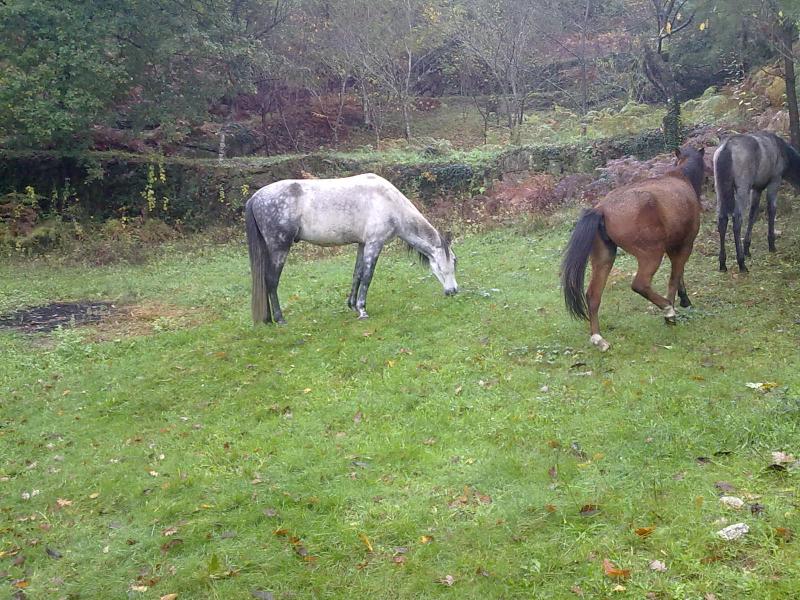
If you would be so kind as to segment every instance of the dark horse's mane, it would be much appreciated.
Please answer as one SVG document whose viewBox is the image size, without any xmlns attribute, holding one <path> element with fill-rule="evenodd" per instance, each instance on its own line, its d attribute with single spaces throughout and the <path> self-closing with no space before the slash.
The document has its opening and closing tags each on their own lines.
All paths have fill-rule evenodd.
<svg viewBox="0 0 800 600">
<path fill-rule="evenodd" d="M 784 155 L 786 159 L 787 165 L 786 171 L 783 175 L 785 179 L 789 181 L 793 185 L 800 188 L 800 153 L 790 144 L 784 140 L 779 138 L 782 144 Z"/>
<path fill-rule="evenodd" d="M 705 167 L 702 157 L 703 153 L 703 149 L 697 150 L 693 148 L 689 150 L 681 150 L 685 153 L 688 152 L 700 154 L 700 160 L 692 160 L 696 157 L 688 156 L 685 163 L 675 168 L 673 172 L 678 173 L 686 177 L 692 185 L 696 193 L 698 198 L 700 198 L 702 186 L 705 176 Z M 800 154 L 797 158 L 800 159 Z"/>
</svg>

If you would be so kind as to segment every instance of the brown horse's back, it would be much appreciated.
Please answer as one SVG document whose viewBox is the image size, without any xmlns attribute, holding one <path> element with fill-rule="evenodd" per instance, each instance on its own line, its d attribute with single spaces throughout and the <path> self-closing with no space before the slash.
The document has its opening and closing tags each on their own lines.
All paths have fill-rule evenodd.
<svg viewBox="0 0 800 600">
<path fill-rule="evenodd" d="M 681 173 L 671 173 L 660 177 L 635 183 L 611 191 L 596 208 L 603 214 L 606 234 L 616 244 L 628 252 L 634 254 L 660 247 L 665 252 L 692 242 L 697 235 L 700 221 L 700 206 L 698 197 L 691 183 Z"/>
</svg>

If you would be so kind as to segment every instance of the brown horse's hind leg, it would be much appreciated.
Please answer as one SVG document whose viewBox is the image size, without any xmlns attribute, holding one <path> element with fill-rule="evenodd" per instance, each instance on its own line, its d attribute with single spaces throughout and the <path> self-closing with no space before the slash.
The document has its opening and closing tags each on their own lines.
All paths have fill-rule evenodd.
<svg viewBox="0 0 800 600">
<path fill-rule="evenodd" d="M 611 346 L 600 334 L 598 314 L 602 295 L 607 279 L 612 268 L 616 257 L 616 246 L 610 245 L 596 236 L 590 257 L 592 268 L 591 279 L 586 293 L 589 313 L 591 335 L 590 341 L 602 351 L 606 351 Z"/>
<path fill-rule="evenodd" d="M 651 283 L 654 275 L 660 266 L 664 253 L 660 251 L 652 254 L 637 256 L 638 266 L 637 272 L 632 283 L 632 290 L 650 301 L 661 309 L 667 322 L 674 322 L 675 317 L 675 313 L 673 305 L 668 299 L 655 292 L 652 288 Z"/>
<path fill-rule="evenodd" d="M 671 263 L 671 271 L 668 288 L 668 294 L 667 298 L 670 304 L 674 306 L 676 292 L 680 297 L 680 305 L 685 308 L 692 305 L 686 292 L 684 280 L 683 276 L 686 263 L 691 253 L 691 245 L 688 249 L 682 248 L 680 250 L 668 253 Z M 667 319 L 668 324 L 675 324 L 674 316 L 671 320 Z"/>
</svg>

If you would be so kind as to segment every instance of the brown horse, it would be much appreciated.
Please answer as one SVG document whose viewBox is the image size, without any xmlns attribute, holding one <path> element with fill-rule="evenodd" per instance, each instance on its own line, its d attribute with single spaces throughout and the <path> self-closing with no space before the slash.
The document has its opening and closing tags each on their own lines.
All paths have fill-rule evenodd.
<svg viewBox="0 0 800 600">
<path fill-rule="evenodd" d="M 704 177 L 703 149 L 684 148 L 676 151 L 677 161 L 675 168 L 662 176 L 628 185 L 612 191 L 594 208 L 585 210 L 579 219 L 566 248 L 562 265 L 562 284 L 567 308 L 574 317 L 589 320 L 591 332 L 590 342 L 604 352 L 611 346 L 600 334 L 598 312 L 605 283 L 614 263 L 618 246 L 636 257 L 639 267 L 632 283 L 632 289 L 662 309 L 667 324 L 675 324 L 676 314 L 673 305 L 677 291 L 683 308 L 691 305 L 683 280 L 684 267 L 691 253 L 700 222 L 700 192 Z M 665 252 L 669 256 L 672 267 L 666 299 L 651 288 L 651 282 L 663 259 Z M 585 270 L 590 257 L 592 265 L 592 276 L 586 295 L 583 290 Z"/>
</svg>

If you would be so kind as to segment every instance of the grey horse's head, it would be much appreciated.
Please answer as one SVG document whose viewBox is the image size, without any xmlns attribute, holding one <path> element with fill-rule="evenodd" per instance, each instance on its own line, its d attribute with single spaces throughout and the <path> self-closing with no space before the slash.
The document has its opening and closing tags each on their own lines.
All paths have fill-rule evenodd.
<svg viewBox="0 0 800 600">
<path fill-rule="evenodd" d="M 455 295 L 458 291 L 458 286 L 455 276 L 455 272 L 457 261 L 456 255 L 451 248 L 451 239 L 449 234 L 440 235 L 440 244 L 436 246 L 429 260 L 430 268 L 433 273 L 443 286 L 447 296 Z"/>
</svg>

